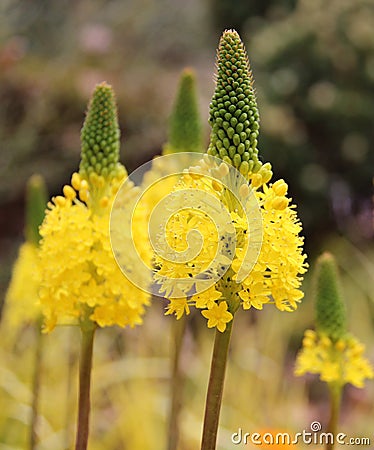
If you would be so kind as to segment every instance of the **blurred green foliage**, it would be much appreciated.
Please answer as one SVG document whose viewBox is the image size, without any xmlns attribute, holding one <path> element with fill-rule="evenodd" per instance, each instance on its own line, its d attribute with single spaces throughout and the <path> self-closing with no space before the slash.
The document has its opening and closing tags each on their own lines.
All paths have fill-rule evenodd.
<svg viewBox="0 0 374 450">
<path fill-rule="evenodd" d="M 374 3 L 366 0 L 334 0 L 328 1 L 298 1 L 296 8 L 290 14 L 271 24 L 264 23 L 253 38 L 251 46 L 255 73 L 258 83 L 263 123 L 261 146 L 265 155 L 273 164 L 277 173 L 285 177 L 289 182 L 300 209 L 302 218 L 307 230 L 319 236 L 336 228 L 356 241 L 369 238 L 373 235 L 371 216 L 371 186 L 374 173 L 374 145 L 373 140 L 374 106 Z"/>
</svg>

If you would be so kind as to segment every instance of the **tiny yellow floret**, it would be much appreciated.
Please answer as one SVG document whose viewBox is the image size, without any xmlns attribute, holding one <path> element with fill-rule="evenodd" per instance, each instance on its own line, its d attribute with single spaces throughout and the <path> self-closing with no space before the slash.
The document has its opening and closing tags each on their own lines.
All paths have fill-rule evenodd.
<svg viewBox="0 0 374 450">
<path fill-rule="evenodd" d="M 226 301 L 222 301 L 222 302 L 218 304 L 214 304 L 211 309 L 203 310 L 202 313 L 203 316 L 208 319 L 208 328 L 216 327 L 220 332 L 224 332 L 226 328 L 226 324 L 232 320 L 233 316 L 228 310 L 228 306 Z"/>
<path fill-rule="evenodd" d="M 287 208 L 289 201 L 286 197 L 275 197 L 272 202 L 272 207 L 276 210 L 283 210 Z"/>
<path fill-rule="evenodd" d="M 75 197 L 76 199 L 76 193 L 74 189 L 70 186 L 69 185 L 65 185 L 63 188 L 63 192 L 66 199 L 73 200 Z"/>
<path fill-rule="evenodd" d="M 87 203 L 89 198 L 88 189 L 81 189 L 79 192 L 79 196 L 80 200 L 86 203 Z"/>
<path fill-rule="evenodd" d="M 61 196 L 57 196 L 53 198 L 54 203 L 58 206 L 63 207 L 66 203 L 66 201 L 65 197 Z"/>
<path fill-rule="evenodd" d="M 81 183 L 82 181 L 80 176 L 79 173 L 75 172 L 74 172 L 71 178 L 71 184 L 74 189 L 78 191 L 79 191 L 81 187 Z"/>
<path fill-rule="evenodd" d="M 287 193 L 288 187 L 288 186 L 283 179 L 279 179 L 281 180 L 277 180 L 272 186 L 273 191 L 274 191 L 277 196 L 282 197 Z"/>
</svg>

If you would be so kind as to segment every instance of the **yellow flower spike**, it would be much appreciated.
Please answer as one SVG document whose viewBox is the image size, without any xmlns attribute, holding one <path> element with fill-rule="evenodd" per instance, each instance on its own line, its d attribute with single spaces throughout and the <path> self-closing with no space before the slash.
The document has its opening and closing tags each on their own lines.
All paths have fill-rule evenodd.
<svg viewBox="0 0 374 450">
<path fill-rule="evenodd" d="M 301 225 L 297 218 L 294 206 L 289 206 L 290 201 L 286 196 L 287 188 L 285 180 L 277 180 L 269 187 L 263 182 L 271 180 L 272 173 L 271 165 L 267 163 L 257 166 L 257 149 L 252 148 L 254 160 L 246 160 L 252 169 L 256 166 L 257 173 L 248 173 L 248 183 L 237 185 L 237 194 L 231 195 L 227 189 L 217 189 L 217 179 L 210 182 L 205 181 L 203 176 L 193 174 L 183 178 L 178 189 L 201 188 L 214 197 L 228 210 L 236 233 L 236 247 L 230 269 L 217 284 L 217 290 L 221 291 L 225 297 L 230 298 L 233 304 L 228 303 L 231 314 L 241 305 L 245 309 L 252 307 L 259 309 L 271 300 L 280 311 L 294 311 L 303 296 L 300 287 L 302 275 L 307 270 L 306 257 L 302 252 L 303 239 L 299 236 Z M 245 205 L 249 194 L 254 195 L 261 208 L 261 218 L 256 219 L 258 226 L 262 226 L 262 246 L 252 273 L 238 283 L 237 275 L 245 261 L 247 253 L 247 244 L 251 244 L 251 239 L 255 240 L 253 231 L 242 215 L 241 200 Z M 208 267 L 212 256 L 211 245 L 217 239 L 213 229 L 203 226 L 200 231 L 204 243 L 209 243 L 193 262 L 193 272 L 190 266 L 155 258 L 160 270 L 159 275 L 178 273 L 178 277 L 191 276 L 191 282 L 186 286 L 193 289 L 193 275 Z M 237 90 L 241 98 L 245 94 L 240 93 L 240 89 L 252 92 L 248 83 L 249 75 L 243 76 L 243 87 L 237 86 L 241 81 L 240 73 L 237 81 L 226 79 L 222 72 L 225 61 L 218 60 L 218 76 L 223 78 L 217 81 L 217 89 L 227 88 L 226 96 Z M 239 155 L 240 143 L 236 153 L 228 161 L 222 156 L 223 161 L 213 174 L 220 180 L 232 177 L 228 174 Z M 232 46 L 243 48 L 237 41 L 238 37 L 236 32 L 226 31 L 222 39 L 220 46 L 228 45 L 229 50 L 219 52 L 218 57 L 230 53 Z M 217 112 L 217 120 L 212 121 L 216 127 L 211 136 L 211 155 L 215 145 L 225 138 L 216 138 L 221 131 L 219 118 L 225 117 L 223 111 L 216 111 L 213 104 L 212 113 Z M 218 98 L 225 93 L 216 91 L 214 99 L 218 102 L 216 108 L 227 109 L 227 114 L 235 117 L 236 111 L 233 105 L 226 104 L 220 105 Z M 240 132 L 251 134 L 257 127 L 256 123 L 246 120 L 243 115 L 243 123 L 239 124 Z M 173 297 L 173 284 L 169 282 L 162 291 L 168 297 Z M 250 99 L 247 106 L 256 109 L 256 105 Z M 238 68 L 242 63 L 248 69 L 244 59 L 238 62 Z M 188 288 L 183 293 L 188 296 Z M 253 146 L 256 140 L 253 135 Z M 228 127 L 226 134 L 231 132 Z M 183 235 L 178 231 L 178 237 Z M 190 305 L 194 304 L 192 297 Z M 226 126 L 223 120 L 222 127 Z M 248 201 L 250 205 L 253 199 Z"/>
<path fill-rule="evenodd" d="M 42 267 L 43 287 L 41 294 L 41 301 L 45 316 L 45 329 L 52 330 L 55 325 L 75 322 L 77 324 L 90 321 L 99 326 L 110 326 L 116 324 L 120 326 L 132 326 L 140 322 L 150 298 L 148 294 L 137 289 L 123 276 L 113 256 L 110 244 L 109 231 L 110 208 L 114 200 L 115 193 L 127 171 L 118 162 L 118 139 L 116 111 L 112 89 L 106 84 L 101 84 L 94 91 L 82 132 L 82 152 L 81 173 L 73 173 L 71 179 L 72 186 L 66 185 L 63 189 L 64 196 L 56 196 L 41 227 L 42 240 L 40 254 Z M 135 217 L 137 230 L 143 228 L 142 218 Z M 113 168 L 108 178 L 103 176 L 104 168 Z M 140 251 L 150 254 L 149 248 L 140 243 Z M 101 161 L 100 173 L 95 172 L 97 161 Z M 80 201 L 71 202 L 77 197 L 74 188 L 78 190 Z M 106 166 L 106 158 L 111 160 Z"/>
</svg>

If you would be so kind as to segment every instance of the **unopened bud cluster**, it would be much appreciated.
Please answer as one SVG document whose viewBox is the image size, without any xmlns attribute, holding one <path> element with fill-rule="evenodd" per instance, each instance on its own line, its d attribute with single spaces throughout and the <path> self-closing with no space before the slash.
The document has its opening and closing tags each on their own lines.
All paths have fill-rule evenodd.
<svg viewBox="0 0 374 450">
<path fill-rule="evenodd" d="M 345 336 L 347 332 L 346 323 L 346 312 L 340 289 L 338 273 L 335 260 L 331 254 L 326 252 L 320 256 L 317 262 L 315 277 L 316 303 L 316 327 L 317 331 L 324 333 L 334 341 Z"/>
<path fill-rule="evenodd" d="M 210 107 L 210 117 L 209 121 L 212 127 L 211 137 L 208 154 L 218 157 L 233 165 L 245 176 L 249 173 L 255 173 L 262 167 L 258 159 L 257 141 L 259 132 L 259 115 L 253 85 L 253 81 L 247 55 L 243 44 L 237 32 L 229 30 L 224 32 L 219 45 L 217 57 L 217 80 L 216 89 Z"/>
<path fill-rule="evenodd" d="M 120 143 L 120 131 L 118 125 L 117 112 L 114 94 L 111 87 L 104 82 L 96 86 L 96 87 L 89 105 L 85 121 L 81 133 L 81 142 L 82 150 L 81 154 L 80 173 L 83 179 L 89 179 L 91 174 L 95 173 L 105 179 L 111 179 L 117 175 Z"/>
</svg>

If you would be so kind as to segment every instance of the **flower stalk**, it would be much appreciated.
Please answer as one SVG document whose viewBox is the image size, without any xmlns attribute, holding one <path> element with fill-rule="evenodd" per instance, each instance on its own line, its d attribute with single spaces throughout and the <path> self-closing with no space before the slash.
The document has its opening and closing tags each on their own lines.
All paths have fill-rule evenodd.
<svg viewBox="0 0 374 450">
<path fill-rule="evenodd" d="M 218 426 L 223 392 L 229 346 L 231 337 L 233 320 L 227 324 L 225 331 L 221 333 L 217 328 L 216 331 L 210 373 L 208 388 L 205 407 L 205 412 L 202 439 L 201 450 L 215 450 L 216 446 Z"/>
<path fill-rule="evenodd" d="M 38 321 L 38 326 L 35 327 L 36 340 L 35 344 L 34 371 L 32 385 L 32 390 L 33 394 L 31 408 L 30 433 L 30 437 L 29 446 L 30 450 L 35 450 L 37 446 L 38 440 L 38 429 L 39 405 L 40 393 L 41 379 L 43 348 L 43 336 L 41 332 L 41 321 Z"/>
<path fill-rule="evenodd" d="M 94 338 L 96 327 L 92 322 L 85 326 L 81 326 L 81 350 L 79 372 L 79 402 L 78 407 L 77 430 L 75 450 L 86 450 L 88 441 L 89 431 L 90 399 L 91 376 L 92 368 L 92 361 Z"/>
<path fill-rule="evenodd" d="M 178 444 L 180 431 L 180 415 L 182 403 L 183 391 L 182 387 L 184 382 L 184 378 L 180 367 L 181 353 L 186 326 L 186 318 L 184 315 L 181 319 L 172 323 L 172 344 L 173 348 L 171 380 L 171 398 L 169 422 L 168 441 L 168 450 L 175 450 L 178 448 Z"/>
<path fill-rule="evenodd" d="M 342 395 L 342 386 L 337 383 L 329 383 L 328 385 L 330 396 L 330 416 L 328 425 L 327 430 L 334 438 L 326 443 L 326 450 L 334 450 L 335 444 L 335 438 L 337 434 L 338 430 L 338 425 L 340 412 L 340 408 Z"/>
</svg>

